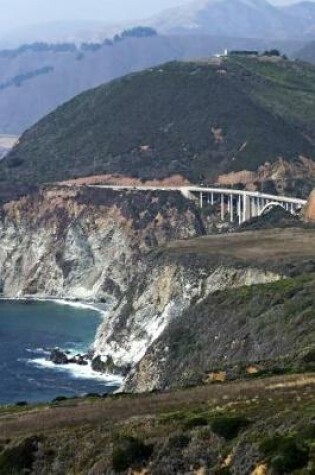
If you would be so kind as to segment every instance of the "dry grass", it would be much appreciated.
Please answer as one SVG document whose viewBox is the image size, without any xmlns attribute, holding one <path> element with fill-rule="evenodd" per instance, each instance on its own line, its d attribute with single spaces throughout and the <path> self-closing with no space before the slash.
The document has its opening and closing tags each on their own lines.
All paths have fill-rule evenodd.
<svg viewBox="0 0 315 475">
<path fill-rule="evenodd" d="M 11 408 L 3 409 L 0 418 L 0 432 L 3 437 L 10 437 L 24 436 L 36 433 L 49 433 L 67 427 L 92 426 L 103 424 L 109 427 L 135 418 L 144 420 L 145 416 L 156 416 L 160 414 L 181 410 L 194 410 L 198 408 L 213 409 L 236 406 L 244 407 L 250 402 L 255 403 L 259 401 L 281 401 L 284 408 L 286 399 L 291 402 L 299 395 L 309 400 L 314 398 L 315 379 L 313 375 L 288 375 L 255 380 L 202 386 L 170 392 L 154 394 L 128 395 L 119 395 L 108 397 L 104 399 L 77 399 L 65 401 L 56 405 L 46 405 L 30 408 L 14 413 Z"/>
<path fill-rule="evenodd" d="M 253 231 L 238 233 L 207 236 L 197 238 L 184 241 L 171 242 L 164 247 L 164 250 L 174 253 L 189 253 L 204 254 L 210 256 L 219 256 L 236 258 L 243 261 L 268 261 L 276 259 L 315 258 L 315 229 L 305 229 L 291 228 L 289 229 L 281 229 Z"/>
</svg>

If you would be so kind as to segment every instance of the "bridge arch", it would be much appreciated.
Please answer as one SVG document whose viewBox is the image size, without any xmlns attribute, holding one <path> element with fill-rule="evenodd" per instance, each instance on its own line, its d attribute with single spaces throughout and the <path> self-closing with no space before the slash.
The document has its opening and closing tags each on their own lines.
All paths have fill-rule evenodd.
<svg viewBox="0 0 315 475">
<path fill-rule="evenodd" d="M 272 202 L 270 202 L 265 205 L 260 212 L 259 216 L 260 215 L 261 216 L 265 214 L 271 210 L 272 208 L 279 207 L 283 209 L 285 209 L 285 208 L 281 203 L 274 201 Z"/>
</svg>

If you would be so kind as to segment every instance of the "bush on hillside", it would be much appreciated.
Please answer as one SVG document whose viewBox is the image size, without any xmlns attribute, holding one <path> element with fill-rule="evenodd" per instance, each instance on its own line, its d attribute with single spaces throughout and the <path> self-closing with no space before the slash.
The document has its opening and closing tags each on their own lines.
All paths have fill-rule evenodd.
<svg viewBox="0 0 315 475">
<path fill-rule="evenodd" d="M 225 416 L 221 416 L 214 419 L 211 424 L 211 428 L 213 432 L 227 440 L 230 440 L 236 437 L 242 429 L 247 427 L 249 424 L 249 420 L 242 416 L 231 416 L 233 417 Z"/>
<path fill-rule="evenodd" d="M 120 436 L 114 444 L 112 456 L 112 461 L 113 469 L 118 472 L 125 470 L 131 466 L 141 464 L 147 460 L 151 455 L 153 450 L 153 446 L 144 444 L 141 440 L 130 436 Z"/>
<path fill-rule="evenodd" d="M 298 438 L 293 436 L 283 436 L 278 435 L 265 439 L 260 445 L 260 450 L 267 458 L 275 474 L 280 475 L 287 473 L 290 473 L 295 470 L 303 468 L 307 465 L 309 456 L 309 448 L 302 440 L 298 440 Z"/>
</svg>

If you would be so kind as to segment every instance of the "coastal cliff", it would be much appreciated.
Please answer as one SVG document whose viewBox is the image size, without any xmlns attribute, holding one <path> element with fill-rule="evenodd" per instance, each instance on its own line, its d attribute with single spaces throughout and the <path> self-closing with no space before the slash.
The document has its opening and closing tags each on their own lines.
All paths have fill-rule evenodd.
<svg viewBox="0 0 315 475">
<path fill-rule="evenodd" d="M 153 248 L 173 239 L 183 239 L 204 234 L 205 230 L 201 219 L 193 203 L 186 199 L 179 193 L 160 193 L 122 192 L 89 188 L 63 187 L 47 187 L 38 192 L 5 205 L 0 210 L 0 291 L 4 297 L 52 297 L 87 300 L 92 299 L 116 305 L 142 266 L 143 256 Z"/>
<path fill-rule="evenodd" d="M 207 223 L 193 202 L 176 192 L 155 192 L 125 191 L 69 186 L 50 186 L 17 201 L 8 203 L 1 208 L 0 225 L 0 287 L 2 297 L 18 297 L 74 299 L 100 305 L 106 315 L 97 332 L 93 349 L 99 370 L 119 372 L 127 376 L 123 389 L 138 392 L 199 383 L 216 368 L 235 375 L 235 365 L 287 358 L 304 352 L 311 343 L 312 333 L 298 311 L 291 320 L 286 320 L 289 304 L 303 312 L 314 304 L 313 282 L 300 284 L 285 278 L 315 271 L 313 255 L 313 231 L 292 229 L 286 238 L 288 256 L 301 258 L 301 242 L 308 266 L 288 260 L 283 251 L 284 231 L 263 231 L 205 237 Z M 297 338 L 295 333 L 298 327 L 303 337 Z"/>
<path fill-rule="evenodd" d="M 202 301 L 214 293 L 222 290 L 275 281 L 279 279 L 279 275 L 272 272 L 251 268 L 237 268 L 232 265 L 228 267 L 215 262 L 205 262 L 201 259 L 176 257 L 172 259 L 156 256 L 147 261 L 142 273 L 138 274 L 136 281 L 130 286 L 117 308 L 110 312 L 103 324 L 99 329 L 95 343 L 95 351 L 105 355 L 110 355 L 117 365 L 129 365 L 133 366 L 141 360 L 148 349 L 173 321 L 180 320 L 186 310 Z M 141 388 L 145 390 L 154 388 L 154 377 L 148 386 Z"/>
</svg>

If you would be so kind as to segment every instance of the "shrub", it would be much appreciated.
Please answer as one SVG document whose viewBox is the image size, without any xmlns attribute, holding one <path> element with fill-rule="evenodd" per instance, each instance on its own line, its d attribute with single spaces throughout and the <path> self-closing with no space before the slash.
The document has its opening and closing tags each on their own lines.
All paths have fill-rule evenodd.
<svg viewBox="0 0 315 475">
<path fill-rule="evenodd" d="M 263 441 L 260 445 L 260 450 L 267 458 L 274 472 L 279 475 L 292 472 L 294 470 L 302 468 L 307 465 L 309 456 L 309 450 L 307 445 L 302 440 L 298 440 L 297 437 L 291 436 L 273 436 Z"/>
<path fill-rule="evenodd" d="M 15 403 L 16 406 L 21 407 L 27 406 L 29 404 L 25 401 L 19 401 Z"/>
<path fill-rule="evenodd" d="M 151 455 L 153 450 L 153 446 L 144 444 L 142 441 L 136 438 L 128 436 L 121 436 L 114 444 L 112 456 L 112 463 L 114 471 L 122 471 L 127 469 L 132 465 L 136 464 L 140 464 L 147 460 Z"/>
<path fill-rule="evenodd" d="M 98 393 L 87 393 L 84 397 L 89 399 L 90 398 L 101 398 L 102 396 Z"/>
<path fill-rule="evenodd" d="M 52 400 L 52 403 L 56 403 L 60 402 L 65 401 L 68 399 L 66 396 L 58 396 Z"/>
<path fill-rule="evenodd" d="M 0 475 L 5 475 L 23 472 L 27 470 L 31 470 L 34 460 L 39 440 L 39 437 L 33 436 L 28 438 L 24 439 L 15 445 L 8 447 L 1 452 L 0 457 Z"/>
<path fill-rule="evenodd" d="M 206 426 L 208 425 L 208 423 L 207 419 L 201 416 L 196 416 L 187 420 L 184 425 L 184 428 L 187 430 L 194 429 L 192 428 Z"/>
<path fill-rule="evenodd" d="M 249 420 L 242 416 L 235 416 L 231 417 L 227 416 L 223 416 L 221 417 L 217 417 L 212 421 L 211 426 L 212 431 L 218 435 L 226 439 L 226 440 L 230 440 L 236 437 L 241 430 L 249 425 Z"/>
<path fill-rule="evenodd" d="M 181 450 L 188 446 L 188 445 L 190 442 L 190 438 L 188 435 L 184 434 L 174 434 L 169 438 L 168 443 L 169 448 L 173 450 Z"/>
<path fill-rule="evenodd" d="M 303 362 L 308 363 L 314 363 L 315 361 L 315 348 L 310 350 L 302 357 Z"/>
</svg>

